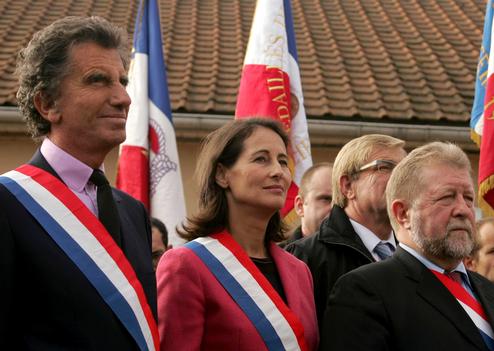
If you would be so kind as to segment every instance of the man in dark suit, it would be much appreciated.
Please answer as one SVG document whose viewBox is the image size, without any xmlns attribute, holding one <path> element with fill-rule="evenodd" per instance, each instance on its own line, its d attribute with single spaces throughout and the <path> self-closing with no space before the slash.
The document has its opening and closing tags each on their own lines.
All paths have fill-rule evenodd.
<svg viewBox="0 0 494 351">
<path fill-rule="evenodd" d="M 158 342 L 156 323 L 156 289 L 151 257 L 151 234 L 148 216 L 142 204 L 124 193 L 110 188 L 103 173 L 103 162 L 107 153 L 125 139 L 125 125 L 130 99 L 126 92 L 128 57 L 126 33 L 100 17 L 69 17 L 55 22 L 34 35 L 28 46 L 20 52 L 18 62 L 20 81 L 18 101 L 33 138 L 43 138 L 41 147 L 30 162 L 0 177 L 0 349 L 31 350 L 125 350 L 154 349 Z"/>
<path fill-rule="evenodd" d="M 478 274 L 466 270 L 461 260 L 470 253 L 473 246 L 474 220 L 474 190 L 469 160 L 463 151 L 453 144 L 434 142 L 412 151 L 394 170 L 388 183 L 386 191 L 388 210 L 393 227 L 400 243 L 394 256 L 382 262 L 361 267 L 341 277 L 337 282 L 329 299 L 321 333 L 321 350 L 413 350 L 430 351 L 445 350 L 492 350 L 494 345 L 492 327 L 494 319 L 494 285 Z"/>
<path fill-rule="evenodd" d="M 386 209 L 385 188 L 392 170 L 396 164 L 404 158 L 406 154 L 403 141 L 387 135 L 371 134 L 351 140 L 340 150 L 333 165 L 332 184 L 333 206 L 329 216 L 322 223 L 318 231 L 313 235 L 294 242 L 286 247 L 287 250 L 306 263 L 310 269 L 314 279 L 314 293 L 319 327 L 327 304 L 327 299 L 337 279 L 342 275 L 360 266 L 381 260 L 378 250 L 381 246 L 389 247 L 390 252 L 395 249 L 396 244 Z"/>
</svg>

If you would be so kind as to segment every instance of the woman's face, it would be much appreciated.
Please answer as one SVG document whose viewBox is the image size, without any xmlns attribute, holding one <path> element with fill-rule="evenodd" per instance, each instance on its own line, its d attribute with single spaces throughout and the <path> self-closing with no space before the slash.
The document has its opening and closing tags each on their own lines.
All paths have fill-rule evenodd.
<svg viewBox="0 0 494 351">
<path fill-rule="evenodd" d="M 280 136 L 270 129 L 263 127 L 257 127 L 253 132 L 244 142 L 242 151 L 234 165 L 227 169 L 222 164 L 218 167 L 216 180 L 218 184 L 225 189 L 230 213 L 236 208 L 248 211 L 267 210 L 272 214 L 284 206 L 286 196 L 291 180 L 291 175 L 288 166 L 288 157 L 286 148 Z"/>
</svg>

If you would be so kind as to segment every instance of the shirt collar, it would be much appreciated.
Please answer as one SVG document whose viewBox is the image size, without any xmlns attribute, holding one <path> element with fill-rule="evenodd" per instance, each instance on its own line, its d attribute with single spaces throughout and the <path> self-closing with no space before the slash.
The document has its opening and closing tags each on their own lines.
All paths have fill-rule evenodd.
<svg viewBox="0 0 494 351">
<path fill-rule="evenodd" d="M 445 274 L 445 270 L 441 267 L 432 262 L 423 256 L 423 255 L 412 248 L 402 243 L 398 244 L 406 251 L 412 255 L 429 269 L 441 273 Z M 467 271 L 462 261 L 461 260 L 457 267 L 453 269 L 453 271 L 457 271 L 463 273 L 467 280 L 469 281 Z"/>
<path fill-rule="evenodd" d="M 78 192 L 82 191 L 86 185 L 93 171 L 93 169 L 84 163 L 74 157 L 53 143 L 49 138 L 45 138 L 41 146 L 40 151 L 48 163 L 68 187 Z"/>
<path fill-rule="evenodd" d="M 396 249 L 396 243 L 392 230 L 390 233 L 388 239 L 382 240 L 378 237 L 370 230 L 364 226 L 357 222 L 349 218 L 352 225 L 355 231 L 362 241 L 364 245 L 370 253 L 373 253 L 374 249 L 378 243 L 382 241 L 391 244 Z"/>
</svg>

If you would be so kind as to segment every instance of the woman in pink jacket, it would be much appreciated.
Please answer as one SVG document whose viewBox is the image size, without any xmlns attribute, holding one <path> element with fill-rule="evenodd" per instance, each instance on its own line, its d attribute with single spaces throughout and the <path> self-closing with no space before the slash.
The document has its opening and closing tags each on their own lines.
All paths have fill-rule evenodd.
<svg viewBox="0 0 494 351">
<path fill-rule="evenodd" d="M 278 247 L 275 242 L 283 240 L 283 227 L 279 211 L 283 207 L 291 180 L 287 149 L 288 139 L 280 124 L 270 119 L 247 119 L 229 122 L 208 136 L 203 144 L 196 171 L 200 186 L 199 212 L 182 227 L 181 234 L 188 242 L 185 246 L 167 251 L 160 261 L 157 269 L 159 326 L 162 350 L 178 351 L 187 350 L 241 351 L 278 350 L 315 350 L 319 344 L 311 275 L 305 264 Z"/>
</svg>

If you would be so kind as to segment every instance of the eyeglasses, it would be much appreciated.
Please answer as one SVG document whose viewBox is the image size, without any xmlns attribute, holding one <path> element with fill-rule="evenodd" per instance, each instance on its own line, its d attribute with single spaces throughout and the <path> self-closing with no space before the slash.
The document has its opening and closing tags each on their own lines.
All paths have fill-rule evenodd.
<svg viewBox="0 0 494 351">
<path fill-rule="evenodd" d="M 397 164 L 396 162 L 388 160 L 380 160 L 378 159 L 364 165 L 357 171 L 361 172 L 372 168 L 380 172 L 390 172 L 394 169 Z"/>
</svg>

